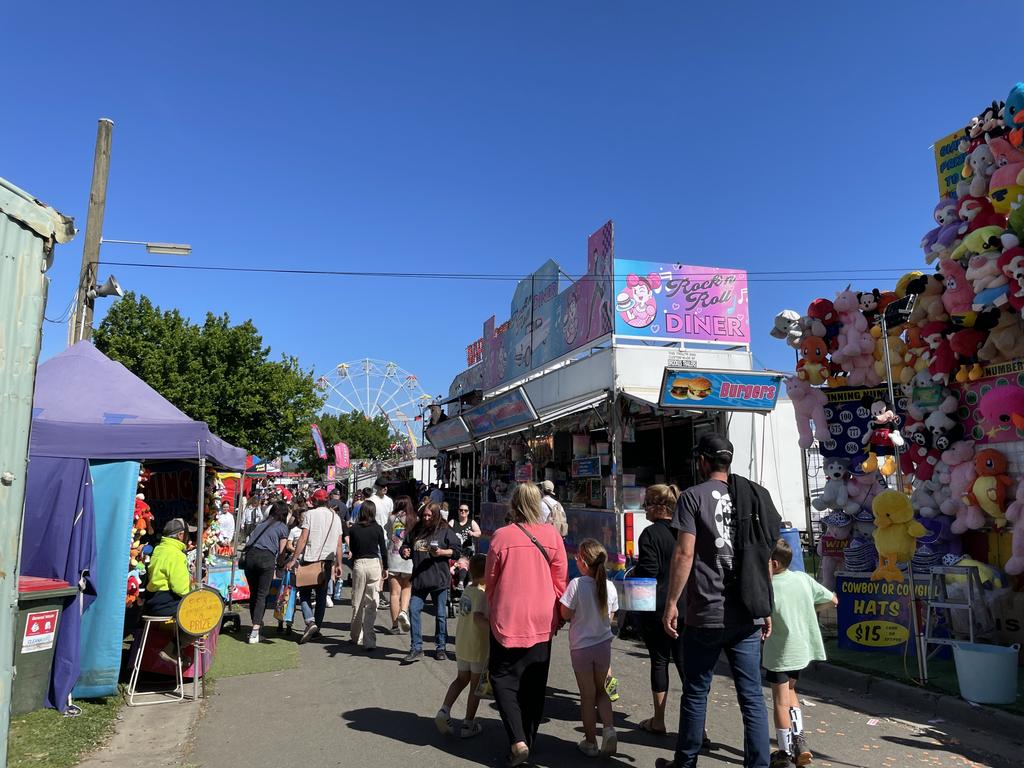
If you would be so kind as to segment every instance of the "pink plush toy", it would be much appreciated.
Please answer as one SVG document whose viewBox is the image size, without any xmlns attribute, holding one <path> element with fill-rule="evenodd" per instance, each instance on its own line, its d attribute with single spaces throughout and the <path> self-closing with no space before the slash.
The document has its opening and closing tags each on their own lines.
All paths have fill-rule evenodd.
<svg viewBox="0 0 1024 768">
<path fill-rule="evenodd" d="M 939 262 L 938 272 L 943 276 L 945 287 L 942 296 L 942 303 L 948 315 L 963 314 L 971 311 L 975 294 L 964 269 L 959 263 L 951 259 L 944 259 Z"/>
<path fill-rule="evenodd" d="M 884 486 L 884 482 L 877 472 L 861 474 L 853 474 L 847 481 L 847 493 L 853 512 L 863 509 L 870 510 L 873 499 Z"/>
<path fill-rule="evenodd" d="M 1016 485 L 1015 500 L 1007 507 L 1005 516 L 1007 520 L 1014 523 L 1012 541 L 1011 556 L 1005 565 L 1006 572 L 1011 575 L 1019 575 L 1024 573 L 1024 478 Z"/>
<path fill-rule="evenodd" d="M 938 477 L 940 483 L 949 487 L 949 497 L 941 503 L 941 513 L 955 517 L 951 527 L 952 533 L 961 534 L 969 530 L 978 530 L 986 524 L 985 516 L 980 509 L 967 505 L 965 498 L 977 477 L 974 461 L 974 441 L 959 441 L 942 454 L 942 462 L 947 470 Z"/>
<path fill-rule="evenodd" d="M 824 408 L 827 403 L 827 398 L 824 392 L 812 386 L 807 382 L 796 377 L 790 377 L 785 380 L 787 392 L 793 403 L 799 435 L 799 446 L 805 450 L 811 447 L 814 439 L 825 440 L 828 436 L 828 428 Z"/>
<path fill-rule="evenodd" d="M 868 331 L 868 323 L 860 309 L 860 305 L 856 293 L 848 288 L 837 295 L 834 305 L 842 325 L 838 338 L 837 349 L 832 355 L 832 360 L 840 364 L 848 374 L 848 383 L 852 386 L 877 386 L 881 381 L 874 367 L 874 339 Z"/>
</svg>

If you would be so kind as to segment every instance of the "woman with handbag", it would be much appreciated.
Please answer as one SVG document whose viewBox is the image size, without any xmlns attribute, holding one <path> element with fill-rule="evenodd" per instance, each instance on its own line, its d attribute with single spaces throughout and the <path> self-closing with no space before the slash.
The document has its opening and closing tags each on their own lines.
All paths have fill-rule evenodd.
<svg viewBox="0 0 1024 768">
<path fill-rule="evenodd" d="M 543 714 L 552 638 L 561 622 L 556 607 L 567 585 L 567 560 L 563 542 L 555 527 L 542 522 L 541 493 L 531 482 L 517 485 L 512 495 L 507 523 L 493 535 L 487 555 L 486 588 L 490 611 L 490 655 L 488 669 L 496 703 L 510 743 L 507 765 L 520 765 L 529 759 Z"/>
<path fill-rule="evenodd" d="M 299 591 L 299 601 L 306 627 L 299 641 L 303 643 L 320 634 L 320 627 L 323 623 L 327 605 L 328 579 L 333 565 L 336 578 L 341 576 L 342 534 L 340 518 L 325 504 L 328 494 L 322 489 L 316 489 L 309 499 L 316 505 L 303 514 L 301 533 L 295 546 L 295 551 L 286 565 L 285 570 L 295 569 L 295 584 Z M 315 595 L 315 608 L 310 604 Z"/>
<path fill-rule="evenodd" d="M 418 517 L 410 496 L 398 496 L 389 520 L 389 531 L 390 548 L 387 569 L 390 579 L 390 600 L 391 630 L 392 634 L 401 634 L 410 631 L 409 609 L 412 591 L 412 561 L 401 557 L 401 553 L 406 531 L 415 527 Z"/>
<path fill-rule="evenodd" d="M 239 563 L 245 574 L 250 591 L 249 607 L 252 625 L 248 643 L 257 644 L 260 640 L 260 632 L 270 587 L 279 559 L 283 553 L 289 532 L 286 522 L 289 514 L 289 506 L 286 502 L 278 501 L 273 504 L 266 520 L 257 525 L 247 539 Z"/>
</svg>

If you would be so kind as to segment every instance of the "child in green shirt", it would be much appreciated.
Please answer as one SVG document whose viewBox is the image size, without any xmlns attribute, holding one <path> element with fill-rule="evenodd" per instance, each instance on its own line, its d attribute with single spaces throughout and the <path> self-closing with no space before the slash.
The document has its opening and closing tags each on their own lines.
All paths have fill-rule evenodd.
<svg viewBox="0 0 1024 768">
<path fill-rule="evenodd" d="M 799 766 L 806 766 L 812 758 L 803 733 L 802 715 L 795 688 L 800 672 L 814 660 L 824 660 L 826 656 L 815 610 L 838 602 L 836 596 L 806 573 L 788 570 L 794 552 L 785 540 L 778 539 L 770 560 L 775 607 L 772 616 L 772 632 L 764 643 L 762 659 L 772 691 L 778 750 L 771 755 L 771 768 L 786 768 L 791 762 Z"/>
</svg>

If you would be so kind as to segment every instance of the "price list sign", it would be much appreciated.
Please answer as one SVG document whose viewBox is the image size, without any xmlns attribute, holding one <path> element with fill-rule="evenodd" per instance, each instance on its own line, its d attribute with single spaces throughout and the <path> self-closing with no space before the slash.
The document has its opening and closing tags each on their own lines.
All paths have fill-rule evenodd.
<svg viewBox="0 0 1024 768">
<path fill-rule="evenodd" d="M 852 650 L 903 654 L 912 635 L 912 601 L 909 582 L 899 583 L 871 580 L 869 575 L 840 572 L 837 576 L 836 591 L 839 602 L 837 610 L 838 636 L 838 647 Z M 916 580 L 916 590 L 922 606 L 927 598 L 928 584 L 926 580 Z M 914 653 L 914 642 L 909 642 L 909 653 Z"/>
</svg>

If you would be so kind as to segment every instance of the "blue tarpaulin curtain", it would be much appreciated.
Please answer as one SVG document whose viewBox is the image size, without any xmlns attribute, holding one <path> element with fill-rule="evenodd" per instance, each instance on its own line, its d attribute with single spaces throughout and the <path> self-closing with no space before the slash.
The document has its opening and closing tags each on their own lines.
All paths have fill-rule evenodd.
<svg viewBox="0 0 1024 768">
<path fill-rule="evenodd" d="M 44 704 L 64 712 L 67 708 L 72 690 L 79 676 L 79 641 L 83 614 L 97 596 L 92 576 L 96 556 L 96 539 L 92 487 L 88 461 L 76 458 L 33 457 L 27 478 L 22 550 L 20 573 L 27 576 L 61 579 L 80 588 L 79 596 L 67 599 L 58 625 L 50 684 Z"/>
<path fill-rule="evenodd" d="M 90 464 L 93 483 L 94 514 L 96 523 L 96 563 L 91 577 L 96 586 L 97 597 L 82 621 L 80 674 L 73 693 L 76 698 L 93 698 L 117 694 L 125 614 L 125 600 L 134 512 L 134 502 L 137 489 L 140 464 L 134 461 L 94 462 Z"/>
</svg>

